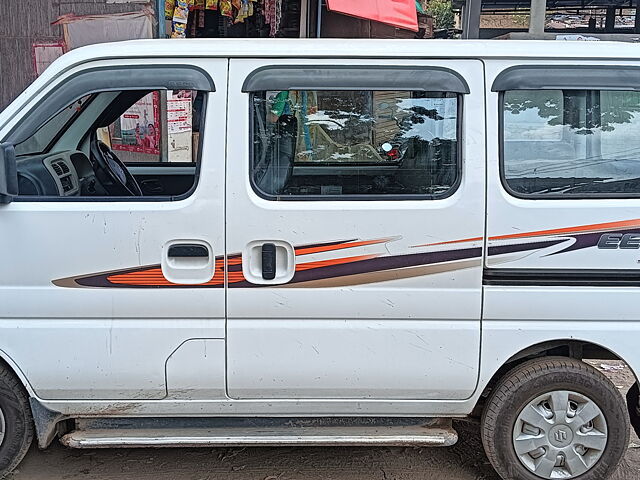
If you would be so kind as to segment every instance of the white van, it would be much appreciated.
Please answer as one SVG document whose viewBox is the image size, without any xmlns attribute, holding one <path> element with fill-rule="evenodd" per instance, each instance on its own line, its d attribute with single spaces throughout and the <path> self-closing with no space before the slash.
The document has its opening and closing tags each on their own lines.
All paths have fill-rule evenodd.
<svg viewBox="0 0 640 480">
<path fill-rule="evenodd" d="M 264 40 L 142 41 L 84 47 L 60 58 L 0 115 L 0 306 L 0 470 L 4 475 L 18 464 L 35 436 L 42 449 L 58 437 L 69 447 L 284 445 L 453 445 L 457 439 L 451 418 L 478 418 L 488 459 L 504 479 L 573 478 L 603 480 L 613 472 L 627 448 L 630 421 L 640 430 L 637 383 L 628 396 L 629 410 L 614 384 L 581 359 L 622 359 L 638 375 L 640 364 L 640 54 L 637 45 L 600 42 Z"/>
</svg>

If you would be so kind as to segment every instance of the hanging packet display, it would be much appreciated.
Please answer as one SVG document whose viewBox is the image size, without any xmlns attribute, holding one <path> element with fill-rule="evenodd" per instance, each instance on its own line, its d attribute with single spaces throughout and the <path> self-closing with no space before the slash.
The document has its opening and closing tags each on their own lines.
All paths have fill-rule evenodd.
<svg viewBox="0 0 640 480">
<path fill-rule="evenodd" d="M 171 38 L 185 38 L 186 36 L 186 23 L 181 23 L 173 22 L 173 26 L 172 31 Z"/>
<path fill-rule="evenodd" d="M 232 4 L 235 10 L 234 21 L 234 23 L 241 23 L 243 22 L 245 17 L 244 16 L 245 12 L 243 10 L 243 3 L 245 3 L 241 0 L 232 0 Z"/>
<path fill-rule="evenodd" d="M 194 3 L 194 0 L 176 0 L 176 4 L 173 17 L 171 38 L 186 38 L 186 31 L 189 13 L 189 9 L 193 7 Z"/>
<path fill-rule="evenodd" d="M 188 20 L 189 8 L 189 4 L 188 0 L 177 0 L 174 12 L 173 19 L 173 23 L 181 23 L 186 24 Z"/>
<path fill-rule="evenodd" d="M 231 0 L 219 0 L 219 10 L 221 15 L 229 17 L 232 17 L 233 15 L 232 5 Z"/>
<path fill-rule="evenodd" d="M 205 7 L 206 9 L 211 10 L 218 10 L 218 0 L 206 0 Z"/>
<path fill-rule="evenodd" d="M 165 0 L 165 19 L 167 20 L 171 20 L 173 19 L 176 2 L 176 0 Z"/>
</svg>

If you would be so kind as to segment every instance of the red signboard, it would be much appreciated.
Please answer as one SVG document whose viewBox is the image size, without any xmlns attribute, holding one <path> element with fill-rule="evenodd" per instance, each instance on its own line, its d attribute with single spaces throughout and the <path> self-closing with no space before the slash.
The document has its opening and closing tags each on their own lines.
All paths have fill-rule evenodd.
<svg viewBox="0 0 640 480">
<path fill-rule="evenodd" d="M 326 0 L 329 10 L 361 18 L 373 20 L 414 31 L 418 31 L 418 26 L 416 6 L 415 0 Z"/>
</svg>

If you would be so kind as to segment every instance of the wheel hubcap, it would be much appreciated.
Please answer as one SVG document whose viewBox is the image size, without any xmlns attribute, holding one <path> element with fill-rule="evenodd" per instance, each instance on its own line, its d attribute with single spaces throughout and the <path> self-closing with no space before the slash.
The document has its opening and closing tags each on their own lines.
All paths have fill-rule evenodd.
<svg viewBox="0 0 640 480">
<path fill-rule="evenodd" d="M 607 443 L 607 426 L 605 418 L 599 407 L 590 398 L 575 392 L 562 390 L 552 392 L 539 396 L 527 404 L 517 417 L 513 432 L 513 446 L 516 454 L 523 465 L 537 476 L 546 479 L 573 478 L 583 474 L 593 467 L 603 454 Z"/>
</svg>

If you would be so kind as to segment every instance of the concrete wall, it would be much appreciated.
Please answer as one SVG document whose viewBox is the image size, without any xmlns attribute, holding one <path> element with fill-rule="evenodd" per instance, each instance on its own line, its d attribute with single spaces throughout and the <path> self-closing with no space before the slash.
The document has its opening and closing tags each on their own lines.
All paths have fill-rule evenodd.
<svg viewBox="0 0 640 480">
<path fill-rule="evenodd" d="M 136 2 L 128 3 L 124 0 L 118 0 L 118 4 L 112 0 L 0 0 L 2 7 L 2 15 L 0 15 L 0 110 L 6 106 L 35 79 L 32 50 L 32 45 L 36 42 L 56 42 L 63 38 L 62 27 L 50 25 L 61 15 L 72 13 L 78 15 L 117 13 L 140 10 L 142 5 Z"/>
</svg>

